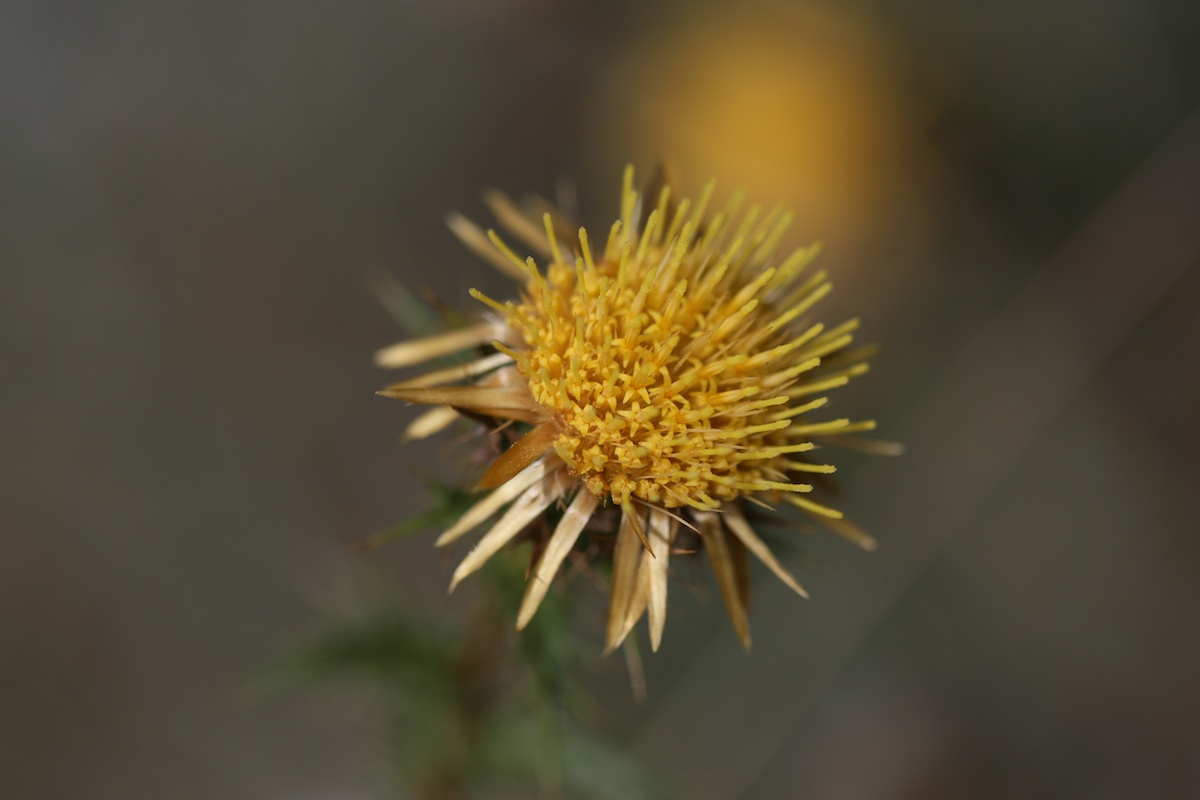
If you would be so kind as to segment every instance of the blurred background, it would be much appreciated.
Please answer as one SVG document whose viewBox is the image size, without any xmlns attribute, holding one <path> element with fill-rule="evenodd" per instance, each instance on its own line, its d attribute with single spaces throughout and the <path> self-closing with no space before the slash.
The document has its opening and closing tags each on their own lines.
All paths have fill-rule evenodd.
<svg viewBox="0 0 1200 800">
<path fill-rule="evenodd" d="M 332 614 L 351 612 L 382 591 L 416 617 L 454 620 L 469 612 L 472 589 L 444 598 L 454 558 L 433 550 L 433 530 L 363 554 L 353 544 L 430 506 L 423 475 L 458 476 L 453 435 L 402 448 L 398 437 L 415 412 L 372 394 L 393 377 L 372 366 L 371 353 L 402 335 L 371 290 L 387 274 L 470 311 L 469 286 L 502 296 L 506 282 L 456 243 L 442 221 L 452 208 L 485 221 L 481 189 L 577 195 L 584 222 L 604 230 L 616 214 L 621 168 L 667 162 L 692 192 L 706 179 L 797 210 L 791 245 L 821 239 L 836 286 L 823 317 L 863 316 L 864 338 L 884 344 L 873 370 L 835 402 L 909 448 L 900 460 L 840 456 L 844 507 L 881 541 L 869 555 L 831 536 L 803 538 L 786 559 L 813 597 L 801 602 L 763 573 L 756 582 L 753 654 L 742 653 L 701 563 L 675 586 L 663 650 L 646 662 L 649 700 L 634 704 L 620 657 L 600 661 L 601 622 L 579 630 L 600 665 L 579 677 L 602 710 L 593 721 L 682 798 L 1179 798 L 1200 796 L 1200 554 L 1195 502 L 1200 456 L 1200 6 L 1189 0 L 950 2 L 553 3 L 546 0 L 344 2 L 10 2 L 0 5 L 0 433 L 0 794 L 6 798 L 367 800 L 395 796 L 371 697 L 335 689 L 247 701 L 237 688 Z M 585 580 L 569 591 L 600 597 Z"/>
</svg>

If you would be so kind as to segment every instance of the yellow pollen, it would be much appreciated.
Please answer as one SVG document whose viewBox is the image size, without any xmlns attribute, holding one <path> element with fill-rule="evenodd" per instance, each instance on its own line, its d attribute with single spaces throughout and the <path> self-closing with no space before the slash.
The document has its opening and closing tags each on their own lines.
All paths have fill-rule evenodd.
<svg viewBox="0 0 1200 800">
<path fill-rule="evenodd" d="M 473 290 L 524 340 L 505 342 L 534 399 L 558 431 L 552 449 L 593 494 L 627 508 L 632 498 L 663 506 L 710 510 L 749 494 L 786 495 L 795 505 L 812 486 L 792 480 L 799 474 L 833 469 L 788 458 L 814 447 L 810 438 L 849 426 L 848 420 L 812 421 L 802 415 L 821 406 L 825 400 L 801 400 L 847 381 L 858 365 L 832 374 L 820 365 L 851 343 L 854 321 L 828 331 L 805 316 L 830 289 L 823 273 L 797 281 L 819 248 L 805 247 L 774 263 L 774 252 L 792 217 L 777 210 L 764 216 L 754 207 L 734 224 L 735 199 L 725 213 L 703 220 L 712 187 L 707 185 L 696 204 L 684 198 L 675 206 L 665 190 L 646 214 L 627 174 L 620 214 L 602 251 L 593 250 L 586 231 L 580 228 L 577 245 L 557 239 L 550 217 L 543 219 L 551 263 L 542 271 L 532 259 L 522 261 L 496 234 L 487 232 L 505 262 L 526 276 L 521 302 L 500 304 Z"/>
</svg>

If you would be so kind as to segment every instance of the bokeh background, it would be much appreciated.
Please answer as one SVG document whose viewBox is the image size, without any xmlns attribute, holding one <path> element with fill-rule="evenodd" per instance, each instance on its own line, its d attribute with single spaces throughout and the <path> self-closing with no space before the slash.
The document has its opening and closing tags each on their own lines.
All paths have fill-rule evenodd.
<svg viewBox="0 0 1200 800">
<path fill-rule="evenodd" d="M 743 655 L 703 572 L 683 573 L 696 589 L 675 588 L 663 651 L 647 662 L 649 701 L 635 705 L 618 658 L 581 677 L 605 709 L 596 722 L 686 798 L 1180 798 L 1200 796 L 1200 542 L 1195 505 L 1200 463 L 1200 6 L 1189 0 L 946 2 L 553 3 L 548 0 L 344 2 L 12 2 L 0 6 L 0 703 L 0 794 L 6 798 L 361 799 L 393 797 L 370 699 L 338 691 L 247 702 L 236 689 L 333 609 L 351 608 L 384 585 L 415 615 L 462 615 L 472 596 L 443 597 L 452 561 L 432 549 L 432 531 L 365 554 L 351 545 L 430 504 L 420 476 L 456 474 L 451 437 L 403 449 L 397 439 L 414 412 L 372 395 L 387 379 L 369 357 L 400 334 L 370 289 L 387 274 L 469 310 L 468 286 L 501 293 L 505 282 L 458 246 L 442 223 L 451 208 L 483 219 L 480 189 L 577 194 L 585 222 L 606 228 L 615 213 L 621 167 L 667 161 L 694 191 L 706 178 L 797 209 L 793 245 L 821 238 L 836 285 L 826 316 L 862 315 L 865 337 L 884 343 L 872 372 L 837 401 L 851 415 L 877 416 L 884 436 L 908 444 L 903 459 L 843 458 L 844 504 L 882 543 L 867 555 L 830 536 L 803 539 L 787 559 L 814 597 L 804 603 L 769 580 L 757 580 L 754 653 Z"/>
</svg>

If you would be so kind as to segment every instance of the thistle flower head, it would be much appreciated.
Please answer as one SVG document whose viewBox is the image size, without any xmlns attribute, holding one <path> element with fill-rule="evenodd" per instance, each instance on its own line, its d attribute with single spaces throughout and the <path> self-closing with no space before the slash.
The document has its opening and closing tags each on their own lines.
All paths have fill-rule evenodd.
<svg viewBox="0 0 1200 800">
<path fill-rule="evenodd" d="M 639 195 L 627 168 L 620 215 L 601 246 L 581 228 L 571 235 L 563 217 L 547 210 L 538 221 L 496 193 L 489 200 L 501 221 L 547 261 L 543 270 L 532 257 L 521 259 L 498 235 L 453 216 L 450 227 L 470 246 L 522 285 L 521 298 L 501 303 L 471 290 L 492 312 L 481 324 L 381 350 L 376 359 L 385 366 L 404 366 L 473 347 L 494 350 L 465 364 L 387 387 L 385 396 L 440 406 L 414 422 L 409 434 L 426 436 L 451 422 L 459 411 L 528 426 L 485 472 L 479 488 L 493 489 L 441 537 L 439 545 L 453 541 L 507 506 L 507 510 L 456 570 L 452 587 L 558 503 L 567 507 L 542 547 L 517 621 L 520 628 L 529 621 L 562 563 L 600 507 L 620 508 L 613 552 L 607 646 L 618 645 L 644 612 L 649 616 L 652 644 L 657 650 L 665 617 L 668 564 L 677 536 L 697 536 L 707 552 L 728 612 L 742 641 L 749 646 L 745 552 L 751 552 L 800 595 L 804 591 L 757 535 L 743 513 L 744 504 L 789 503 L 869 548 L 871 541 L 834 509 L 810 499 L 812 477 L 835 469 L 809 455 L 819 442 L 874 428 L 874 422 L 811 417 L 827 402 L 824 394 L 866 371 L 865 352 L 849 350 L 857 319 L 829 328 L 811 318 L 814 306 L 832 289 L 825 272 L 807 270 L 819 249 L 815 244 L 775 258 L 792 216 L 784 211 L 736 213 L 737 202 L 710 216 L 711 182 L 696 199 L 675 201 L 667 184 L 653 198 Z"/>
</svg>

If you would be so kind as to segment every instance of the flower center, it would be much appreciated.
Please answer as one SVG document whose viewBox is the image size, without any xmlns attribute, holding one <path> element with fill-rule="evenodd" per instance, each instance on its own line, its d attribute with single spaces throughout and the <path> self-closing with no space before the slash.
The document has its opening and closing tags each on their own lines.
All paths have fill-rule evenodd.
<svg viewBox="0 0 1200 800">
<path fill-rule="evenodd" d="M 527 286 L 527 297 L 512 313 L 529 346 L 517 360 L 536 402 L 551 412 L 560 429 L 554 450 L 595 495 L 625 503 L 631 496 L 668 507 L 713 508 L 748 491 L 760 491 L 784 477 L 769 459 L 801 449 L 783 431 L 791 422 L 776 413 L 789 399 L 778 376 L 761 368 L 775 360 L 744 355 L 765 338 L 767 304 L 754 297 L 765 281 L 730 288 L 720 267 L 702 270 L 680 258 L 670 270 L 671 253 L 652 245 L 638 259 L 603 260 L 588 268 L 556 263 Z"/>
</svg>

